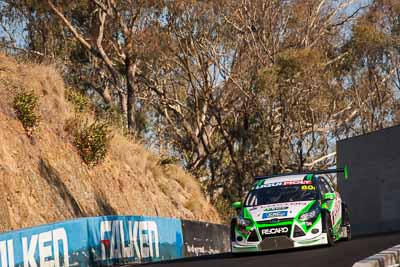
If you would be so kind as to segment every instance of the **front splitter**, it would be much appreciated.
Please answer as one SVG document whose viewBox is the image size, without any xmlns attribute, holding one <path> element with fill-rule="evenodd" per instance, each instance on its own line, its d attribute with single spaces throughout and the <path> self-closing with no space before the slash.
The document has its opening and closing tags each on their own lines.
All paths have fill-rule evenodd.
<svg viewBox="0 0 400 267">
<path fill-rule="evenodd" d="M 232 242 L 232 253 L 260 252 L 261 251 L 272 251 L 289 249 L 301 247 L 312 246 L 324 245 L 328 244 L 327 235 L 324 233 L 317 238 L 299 241 L 294 241 L 287 237 L 277 237 L 265 239 L 257 244 L 239 244 L 235 242 Z"/>
</svg>

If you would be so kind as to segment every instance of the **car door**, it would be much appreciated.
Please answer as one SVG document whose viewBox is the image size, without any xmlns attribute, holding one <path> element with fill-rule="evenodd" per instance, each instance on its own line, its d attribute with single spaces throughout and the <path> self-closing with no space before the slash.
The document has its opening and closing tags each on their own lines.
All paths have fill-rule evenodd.
<svg viewBox="0 0 400 267">
<path fill-rule="evenodd" d="M 342 205 L 342 201 L 339 193 L 335 191 L 329 182 L 323 177 L 322 176 L 320 181 L 322 192 L 333 193 L 335 193 L 335 198 L 332 200 L 328 201 L 327 206 L 330 207 L 330 211 L 332 226 L 336 226 L 336 225 L 341 219 L 342 215 L 342 211 L 341 207 Z"/>
</svg>

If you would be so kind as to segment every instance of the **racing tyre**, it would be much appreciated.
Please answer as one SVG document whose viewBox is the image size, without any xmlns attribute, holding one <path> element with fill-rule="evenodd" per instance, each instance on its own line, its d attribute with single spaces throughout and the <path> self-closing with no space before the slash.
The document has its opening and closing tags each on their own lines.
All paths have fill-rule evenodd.
<svg viewBox="0 0 400 267">
<path fill-rule="evenodd" d="M 351 229 L 351 225 L 350 224 L 346 226 L 347 230 L 347 237 L 343 240 L 350 241 L 352 238 Z"/>
<path fill-rule="evenodd" d="M 349 212 L 347 207 L 343 202 L 342 209 L 343 218 L 342 223 L 343 221 L 342 226 L 343 227 L 346 229 L 347 233 L 345 238 L 342 239 L 348 241 L 352 239 L 351 229 L 351 225 L 350 223 Z"/>
<path fill-rule="evenodd" d="M 236 253 L 232 251 L 232 242 L 237 240 L 234 239 L 236 238 L 235 233 L 236 221 L 237 223 L 236 218 L 235 218 L 231 220 L 230 237 L 230 247 L 231 255 L 236 258 L 237 257 L 239 257 L 243 255 L 243 253 L 237 253 L 236 251 Z"/>
<path fill-rule="evenodd" d="M 235 231 L 236 219 L 232 219 L 231 221 L 230 230 L 230 244 L 231 254 L 234 256 L 236 256 L 236 253 L 233 253 L 232 248 L 232 243 L 235 239 Z"/>
<path fill-rule="evenodd" d="M 333 246 L 335 243 L 335 236 L 334 238 L 332 223 L 328 212 L 323 212 L 322 214 L 323 232 L 327 234 L 327 241 L 328 241 L 327 245 L 329 246 Z"/>
</svg>

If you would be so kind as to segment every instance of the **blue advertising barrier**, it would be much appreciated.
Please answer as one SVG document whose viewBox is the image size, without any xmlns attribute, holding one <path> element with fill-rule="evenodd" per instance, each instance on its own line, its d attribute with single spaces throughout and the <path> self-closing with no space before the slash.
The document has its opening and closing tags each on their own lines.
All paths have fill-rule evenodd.
<svg viewBox="0 0 400 267">
<path fill-rule="evenodd" d="M 0 267 L 22 266 L 26 267 L 47 266 L 106 266 L 125 263 L 140 263 L 181 258 L 183 254 L 183 241 L 181 220 L 176 219 L 135 216 L 105 216 L 101 217 L 93 217 L 73 220 L 23 229 L 16 231 L 0 234 Z"/>
<path fill-rule="evenodd" d="M 107 217 L 88 218 L 88 232 L 89 237 L 88 244 L 91 249 L 89 254 L 93 263 L 98 266 L 128 263 L 140 263 L 181 258 L 183 255 L 183 238 L 181 220 L 175 219 L 152 217 L 124 216 L 105 216 Z"/>
</svg>

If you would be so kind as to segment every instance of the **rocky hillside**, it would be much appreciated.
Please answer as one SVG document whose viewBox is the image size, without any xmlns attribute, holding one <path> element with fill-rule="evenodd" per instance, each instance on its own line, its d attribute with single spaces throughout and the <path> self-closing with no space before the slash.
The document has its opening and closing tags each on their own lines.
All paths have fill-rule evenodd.
<svg viewBox="0 0 400 267">
<path fill-rule="evenodd" d="M 215 222 L 219 222 L 218 214 L 206 200 L 202 194 L 196 180 L 176 165 L 160 165 L 158 156 L 150 152 L 142 145 L 129 140 L 116 131 L 112 140 L 109 153 L 104 163 L 90 168 L 83 163 L 65 129 L 65 122 L 74 115 L 73 108 L 65 99 L 65 87 L 61 77 L 52 66 L 28 64 L 19 64 L 10 58 L 0 54 L 0 231 L 8 230 L 79 217 L 115 214 L 126 215 L 148 215 L 174 217 Z M 13 108 L 13 100 L 17 92 L 22 89 L 34 91 L 39 98 L 39 107 L 40 123 L 33 136 L 29 137 L 17 117 Z"/>
</svg>

